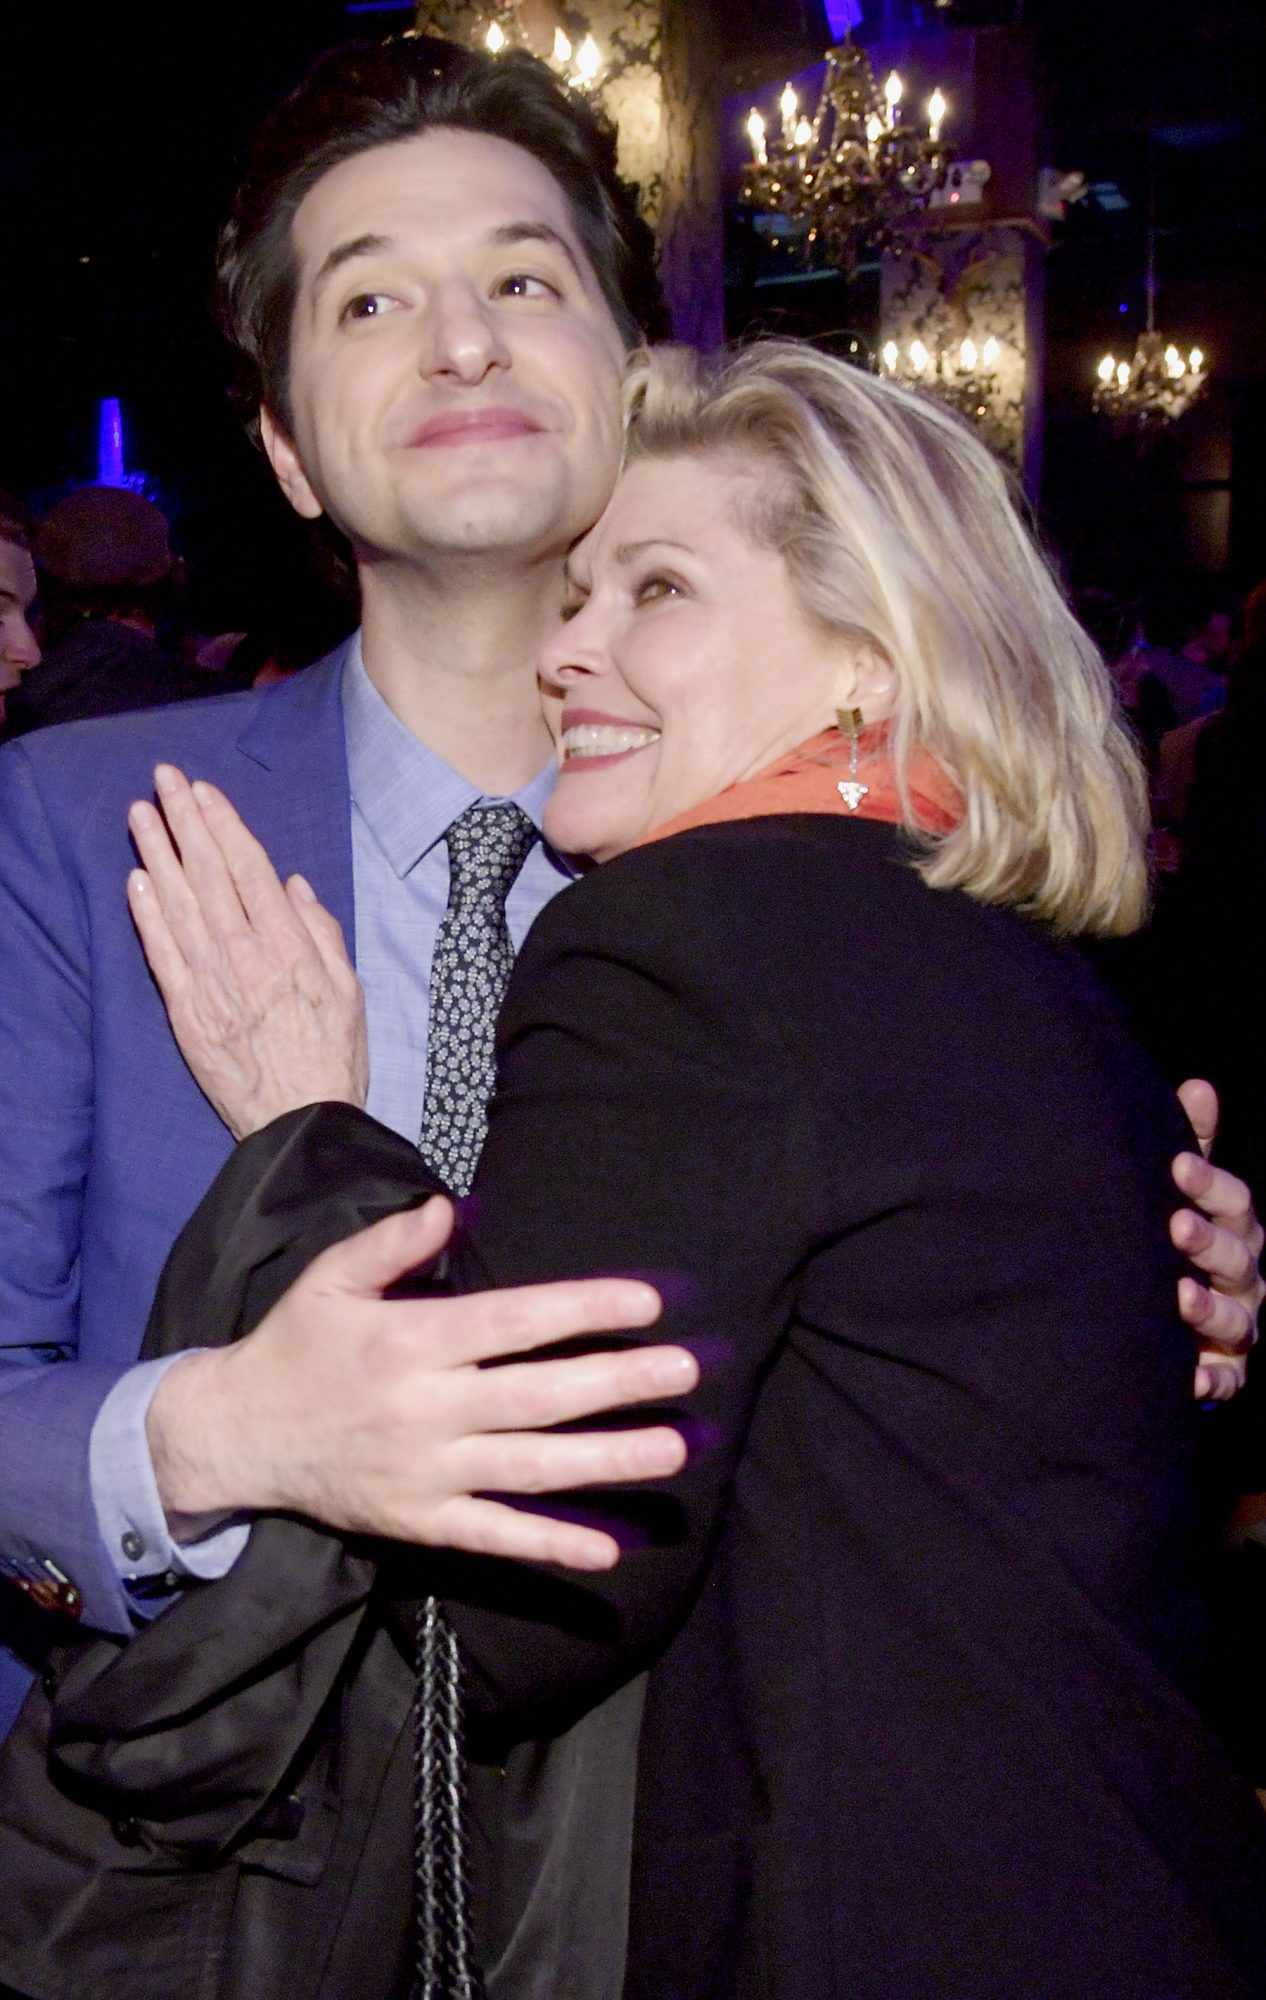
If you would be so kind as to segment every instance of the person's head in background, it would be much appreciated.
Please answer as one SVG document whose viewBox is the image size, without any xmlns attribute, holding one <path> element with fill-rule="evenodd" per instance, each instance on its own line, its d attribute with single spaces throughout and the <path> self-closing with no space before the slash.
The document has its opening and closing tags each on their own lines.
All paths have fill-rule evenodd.
<svg viewBox="0 0 1266 2000">
<path fill-rule="evenodd" d="M 619 453 L 618 380 L 623 351 L 663 327 L 650 235 L 615 167 L 614 138 L 544 65 L 520 54 L 495 58 L 439 42 L 404 39 L 332 50 L 262 126 L 219 247 L 220 318 L 237 355 L 239 391 L 290 501 L 308 519 L 325 513 L 346 536 L 363 568 L 420 559 L 431 546 L 480 555 L 540 548 L 552 557 L 593 520 L 607 496 Z M 465 451 L 426 429 L 434 418 L 501 413 L 505 435 L 468 438 Z"/>
<path fill-rule="evenodd" d="M 5 720 L 5 696 L 17 686 L 23 673 L 40 662 L 41 650 L 32 622 L 37 594 L 37 577 L 30 549 L 30 526 L 25 514 L 16 501 L 0 490 L 0 729 Z"/>
<path fill-rule="evenodd" d="M 153 503 L 129 489 L 90 485 L 67 494 L 51 508 L 36 533 L 33 546 L 41 582 L 41 596 L 50 647 L 84 620 L 111 619 L 151 636 L 171 606 L 178 579 L 165 516 Z"/>
<path fill-rule="evenodd" d="M 797 343 L 769 341 L 706 361 L 679 347 L 650 352 L 631 367 L 627 388 L 630 416 L 624 472 L 602 521 L 569 555 L 570 601 L 541 661 L 547 711 L 564 750 L 560 780 L 547 811 L 546 832 L 562 848 L 608 858 L 832 725 L 836 707 L 860 707 L 865 724 L 881 724 L 923 879 L 1034 915 L 1063 932 L 1129 932 L 1144 914 L 1146 801 L 1142 772 L 1099 654 L 1074 617 L 1018 514 L 999 465 L 970 430 L 938 404 Z M 951 831 L 927 836 L 911 805 L 917 760 L 930 755 L 954 783 L 964 807 Z"/>
<path fill-rule="evenodd" d="M 1234 622 L 1234 595 L 1221 580 L 1195 573 L 1166 582 L 1149 594 L 1144 609 L 1144 625 L 1148 643 L 1180 653 L 1184 658 L 1222 674 L 1229 664 Z"/>
</svg>

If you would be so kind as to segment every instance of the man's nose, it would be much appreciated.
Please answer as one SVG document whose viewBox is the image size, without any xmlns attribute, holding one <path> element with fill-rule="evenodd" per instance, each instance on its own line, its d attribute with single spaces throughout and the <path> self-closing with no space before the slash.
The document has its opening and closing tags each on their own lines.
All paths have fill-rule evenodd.
<svg viewBox="0 0 1266 2000">
<path fill-rule="evenodd" d="M 508 365 L 509 356 L 494 308 L 471 286 L 455 283 L 437 292 L 427 323 L 421 366 L 423 374 L 472 385 L 479 383 L 491 370 Z"/>
</svg>

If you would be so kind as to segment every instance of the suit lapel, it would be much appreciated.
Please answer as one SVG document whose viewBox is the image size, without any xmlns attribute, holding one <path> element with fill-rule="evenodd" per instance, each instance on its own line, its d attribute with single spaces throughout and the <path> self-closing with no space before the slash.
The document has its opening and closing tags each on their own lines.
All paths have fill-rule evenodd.
<svg viewBox="0 0 1266 2000">
<path fill-rule="evenodd" d="M 306 875 L 319 899 L 341 923 L 350 952 L 356 954 L 349 783 L 341 695 L 343 669 L 347 651 L 346 643 L 319 662 L 267 693 L 237 742 L 239 751 L 254 769 L 244 773 L 240 809 L 283 876 L 296 872 Z"/>
</svg>

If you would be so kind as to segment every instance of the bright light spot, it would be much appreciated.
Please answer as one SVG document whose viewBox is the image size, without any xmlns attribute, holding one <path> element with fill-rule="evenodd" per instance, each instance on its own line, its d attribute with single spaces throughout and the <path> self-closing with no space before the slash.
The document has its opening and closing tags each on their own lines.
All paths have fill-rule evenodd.
<svg viewBox="0 0 1266 2000">
<path fill-rule="evenodd" d="M 1098 365 L 1097 373 L 1100 380 L 1105 384 L 1110 384 L 1114 377 L 1116 369 L 1115 357 L 1108 353 L 1102 359 Z"/>
<path fill-rule="evenodd" d="M 784 119 L 789 122 L 795 118 L 798 111 L 798 98 L 789 81 L 785 86 L 779 101 L 781 113 Z"/>
<path fill-rule="evenodd" d="M 795 127 L 794 142 L 797 147 L 802 150 L 808 147 L 812 139 L 812 125 L 808 119 L 802 118 Z"/>
<path fill-rule="evenodd" d="M 495 55 L 500 53 L 506 44 L 506 37 L 500 25 L 494 21 L 488 28 L 486 36 L 486 45 L 490 53 Z"/>
<path fill-rule="evenodd" d="M 557 64 L 564 65 L 571 61 L 573 51 L 571 42 L 561 27 L 556 27 L 554 32 L 553 51 L 553 59 Z"/>
<path fill-rule="evenodd" d="M 1203 366 L 1204 359 L 1203 351 L 1198 348 L 1192 348 L 1189 358 L 1189 365 L 1193 374 L 1199 373 Z"/>
<path fill-rule="evenodd" d="M 596 78 L 602 66 L 602 60 L 598 46 L 593 36 L 589 34 L 581 45 L 576 58 L 578 72 L 583 82 L 590 83 Z"/>
<path fill-rule="evenodd" d="M 909 351 L 911 361 L 916 371 L 921 373 L 928 365 L 931 358 L 929 351 L 921 341 L 917 339 L 911 343 Z"/>
<path fill-rule="evenodd" d="M 960 359 L 962 367 L 969 372 L 974 371 L 978 363 L 978 351 L 974 342 L 969 338 L 964 338 L 960 348 Z"/>
<path fill-rule="evenodd" d="M 939 137 L 940 128 L 945 118 L 948 108 L 947 100 L 938 87 L 934 92 L 928 103 L 927 108 L 931 137 L 935 139 Z"/>
<path fill-rule="evenodd" d="M 877 114 L 873 114 L 867 119 L 866 132 L 867 141 L 872 145 L 876 143 L 881 136 L 884 129 L 882 120 Z"/>
<path fill-rule="evenodd" d="M 884 89 L 884 97 L 890 108 L 895 108 L 902 98 L 904 88 L 902 80 L 897 72 L 893 69 L 885 80 Z"/>
<path fill-rule="evenodd" d="M 992 369 L 996 364 L 999 357 L 999 342 L 991 335 L 985 342 L 982 355 L 983 364 L 988 369 Z"/>
<path fill-rule="evenodd" d="M 899 350 L 897 344 L 890 340 L 883 346 L 882 357 L 884 364 L 890 373 L 896 371 L 899 359 Z"/>
<path fill-rule="evenodd" d="M 1116 375 L 1118 387 L 1123 390 L 1129 387 L 1131 378 L 1131 370 L 1127 363 L 1123 362 L 1117 366 Z"/>
</svg>

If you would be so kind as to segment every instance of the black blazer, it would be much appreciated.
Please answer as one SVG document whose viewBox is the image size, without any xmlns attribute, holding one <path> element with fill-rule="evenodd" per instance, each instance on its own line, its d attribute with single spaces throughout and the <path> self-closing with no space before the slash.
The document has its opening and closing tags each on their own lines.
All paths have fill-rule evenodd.
<svg viewBox="0 0 1266 2000">
<path fill-rule="evenodd" d="M 1185 1135 L 1172 1098 L 1127 1037 L 1079 954 L 1014 916 L 921 885 L 892 829 L 813 815 L 702 828 L 624 856 L 570 889 L 539 918 L 518 962 L 501 1024 L 498 1092 L 453 1276 L 468 1288 L 614 1269 L 651 1275 L 666 1298 L 661 1334 L 698 1347 L 705 1377 L 688 1410 L 693 1455 L 673 1482 L 589 1499 L 631 1544 L 616 1572 L 580 1579 L 421 1554 L 395 1565 L 390 1590 L 442 1586 L 464 1639 L 475 1722 L 539 1735 L 655 1659 L 642 1742 L 628 1996 L 645 2000 L 1230 2000 L 1266 1985 L 1266 1848 L 1258 1808 L 1205 1735 L 1189 1697 L 1196 1619 L 1186 1586 L 1191 1345 L 1175 1313 L 1168 1160 Z M 260 1282 L 278 1248 L 292 1265 L 320 1216 L 325 1177 L 415 1200 L 429 1185 L 412 1149 L 359 1114 L 327 1108 L 282 1121 L 238 1151 L 183 1248 L 232 1266 L 245 1228 Z M 62 1741 L 72 1767 L 88 1736 L 69 1726 Z"/>
</svg>

